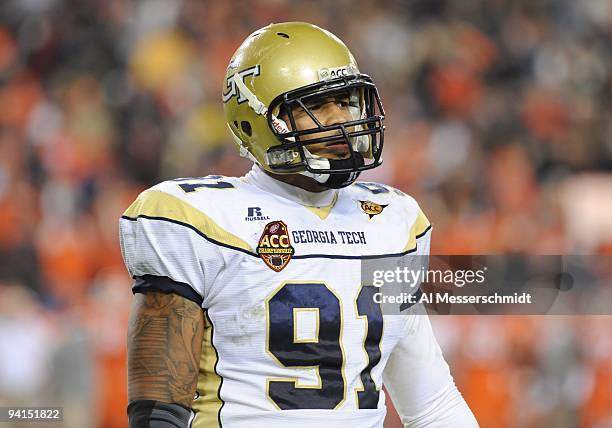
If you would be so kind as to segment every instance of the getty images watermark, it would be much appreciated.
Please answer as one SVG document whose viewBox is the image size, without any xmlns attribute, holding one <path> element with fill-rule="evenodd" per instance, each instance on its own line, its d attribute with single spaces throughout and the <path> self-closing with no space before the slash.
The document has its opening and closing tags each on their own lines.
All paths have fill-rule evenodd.
<svg viewBox="0 0 612 428">
<path fill-rule="evenodd" d="M 361 272 L 362 285 L 374 287 L 372 297 L 375 304 L 380 304 L 384 314 L 402 314 L 406 309 L 421 303 L 430 313 L 443 314 L 498 314 L 612 315 L 612 256 L 566 256 L 486 255 L 462 256 L 425 256 L 407 255 L 400 257 L 387 257 L 362 261 Z"/>
<path fill-rule="evenodd" d="M 488 267 L 473 270 L 469 269 L 427 269 L 421 266 L 417 269 L 405 266 L 397 266 L 391 270 L 373 270 L 372 275 L 372 285 L 381 290 L 373 294 L 373 301 L 378 304 L 413 304 L 417 303 L 434 304 L 458 304 L 462 303 L 477 304 L 531 304 L 532 295 L 527 292 L 520 293 L 516 292 L 511 295 L 496 293 L 492 295 L 455 295 L 450 293 L 434 292 L 423 292 L 419 287 L 423 284 L 443 284 L 447 286 L 461 288 L 467 286 L 485 284 Z M 402 291 L 397 294 L 387 294 L 382 290 L 386 284 L 401 285 Z"/>
</svg>

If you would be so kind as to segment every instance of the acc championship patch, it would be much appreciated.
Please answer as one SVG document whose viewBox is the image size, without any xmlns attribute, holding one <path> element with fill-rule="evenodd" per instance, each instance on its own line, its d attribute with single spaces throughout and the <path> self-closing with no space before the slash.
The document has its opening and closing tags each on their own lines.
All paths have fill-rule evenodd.
<svg viewBox="0 0 612 428">
<path fill-rule="evenodd" d="M 360 201 L 359 200 L 361 209 L 364 213 L 368 215 L 370 219 L 375 216 L 382 213 L 385 207 L 389 206 L 387 205 L 383 205 L 379 204 L 369 201 Z"/>
<path fill-rule="evenodd" d="M 279 273 L 289 262 L 295 251 L 290 242 L 287 225 L 282 221 L 275 221 L 267 224 L 260 238 L 259 243 L 256 249 L 257 253 L 269 268 Z"/>
</svg>

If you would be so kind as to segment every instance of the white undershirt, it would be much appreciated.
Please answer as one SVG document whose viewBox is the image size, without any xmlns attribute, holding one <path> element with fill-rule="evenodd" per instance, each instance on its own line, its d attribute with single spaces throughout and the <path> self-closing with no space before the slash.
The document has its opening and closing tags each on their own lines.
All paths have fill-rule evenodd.
<svg viewBox="0 0 612 428">
<path fill-rule="evenodd" d="M 314 207 L 320 207 L 329 206 L 335 199 L 338 189 L 330 189 L 319 192 L 311 192 L 296 186 L 283 182 L 272 177 L 265 173 L 259 165 L 253 165 L 252 169 L 243 177 L 246 181 L 253 184 L 257 187 L 266 192 L 271 193 L 302 205 Z"/>
</svg>

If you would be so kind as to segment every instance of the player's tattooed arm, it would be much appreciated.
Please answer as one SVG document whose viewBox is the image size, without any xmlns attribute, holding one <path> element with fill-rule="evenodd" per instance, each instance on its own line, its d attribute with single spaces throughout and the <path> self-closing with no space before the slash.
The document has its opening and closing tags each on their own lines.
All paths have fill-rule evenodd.
<svg viewBox="0 0 612 428">
<path fill-rule="evenodd" d="M 130 402 L 137 400 L 154 400 L 169 403 L 177 403 L 189 408 L 195 394 L 199 367 L 200 354 L 204 328 L 203 311 L 199 305 L 179 295 L 150 292 L 145 294 L 137 293 L 134 298 L 128 329 L 128 398 Z"/>
</svg>

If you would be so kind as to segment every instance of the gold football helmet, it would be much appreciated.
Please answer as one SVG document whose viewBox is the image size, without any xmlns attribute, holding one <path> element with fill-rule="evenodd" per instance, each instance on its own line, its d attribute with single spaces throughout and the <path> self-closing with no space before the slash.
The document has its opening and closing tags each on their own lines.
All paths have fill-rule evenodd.
<svg viewBox="0 0 612 428">
<path fill-rule="evenodd" d="M 226 121 L 242 156 L 248 157 L 266 170 L 275 173 L 300 173 L 313 178 L 325 186 L 336 188 L 347 186 L 357 179 L 359 172 L 380 166 L 384 132 L 384 112 L 377 89 L 370 77 L 360 73 L 355 59 L 343 42 L 328 31 L 307 23 L 291 22 L 269 25 L 252 33 L 235 52 L 228 66 L 224 80 L 223 100 Z M 339 98 L 347 100 L 351 118 L 349 122 L 322 124 L 310 108 L 320 99 Z M 345 159 L 331 159 L 311 153 L 308 148 L 311 144 L 331 143 L 346 143 L 349 154 Z M 302 109 L 301 114 L 308 114 L 316 126 L 310 129 L 297 129 L 293 113 Z"/>
</svg>

